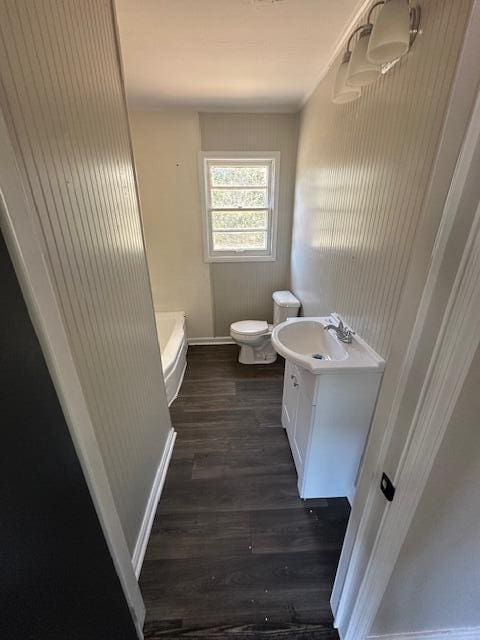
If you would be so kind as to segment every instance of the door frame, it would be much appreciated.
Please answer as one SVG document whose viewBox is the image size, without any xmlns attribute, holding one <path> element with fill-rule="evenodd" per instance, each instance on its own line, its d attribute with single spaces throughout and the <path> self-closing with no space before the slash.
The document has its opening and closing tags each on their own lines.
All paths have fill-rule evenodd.
<svg viewBox="0 0 480 640">
<path fill-rule="evenodd" d="M 443 319 L 442 324 L 410 428 L 406 444 L 394 478 L 396 489 L 394 503 L 386 505 L 370 558 L 343 637 L 347 640 L 357 640 L 367 637 L 426 484 L 477 348 L 480 344 L 480 207 L 479 203 Z"/>
<path fill-rule="evenodd" d="M 35 217 L 32 213 L 34 206 L 30 201 L 24 189 L 14 150 L 3 115 L 0 110 L 0 224 L 29 313 L 36 332 L 72 438 L 92 499 L 104 535 L 139 637 L 143 639 L 143 625 L 145 617 L 145 607 L 134 571 L 130 554 L 115 504 L 105 468 L 64 325 L 59 305 L 42 251 L 40 228 L 36 227 Z M 92 579 L 94 579 L 94 567 L 92 567 Z"/>
<path fill-rule="evenodd" d="M 451 183 L 432 253 L 430 267 L 407 350 L 403 362 L 395 394 L 376 462 L 376 468 L 372 474 L 365 504 L 358 526 L 353 534 L 354 539 L 345 569 L 336 579 L 332 600 L 335 607 L 335 624 L 343 640 L 363 640 L 369 632 L 429 475 L 460 391 L 480 338 L 480 205 L 477 209 L 449 298 L 408 434 L 394 478 L 397 489 L 394 502 L 385 504 L 372 549 L 365 564 L 367 541 L 371 533 L 371 524 L 375 516 L 374 503 L 379 491 L 379 472 L 385 460 L 401 405 L 406 385 L 422 335 L 435 288 L 475 154 L 480 148 L 480 93 L 477 98 Z M 455 85 L 462 84 L 469 75 L 468 65 L 472 65 L 472 45 L 480 33 L 480 3 L 474 3 Z M 442 143 L 451 143 L 448 125 L 451 118 L 453 95 Z"/>
</svg>

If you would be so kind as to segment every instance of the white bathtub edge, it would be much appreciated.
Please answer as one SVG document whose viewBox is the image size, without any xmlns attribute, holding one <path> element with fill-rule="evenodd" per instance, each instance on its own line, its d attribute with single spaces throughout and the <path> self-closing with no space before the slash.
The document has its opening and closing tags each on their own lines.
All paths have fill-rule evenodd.
<svg viewBox="0 0 480 640">
<path fill-rule="evenodd" d="M 168 406 L 170 407 L 173 402 L 178 396 L 181 387 L 183 382 L 184 376 L 186 371 L 187 363 L 185 359 L 185 361 L 176 388 L 170 398 L 167 398 L 168 402 Z"/>
<path fill-rule="evenodd" d="M 188 347 L 186 335 L 186 318 L 184 312 L 155 312 L 157 332 L 161 351 L 163 375 L 168 405 L 169 407 L 177 396 L 184 377 L 187 360 L 186 359 Z M 162 317 L 170 318 L 170 321 L 166 327 L 161 321 Z"/>
</svg>

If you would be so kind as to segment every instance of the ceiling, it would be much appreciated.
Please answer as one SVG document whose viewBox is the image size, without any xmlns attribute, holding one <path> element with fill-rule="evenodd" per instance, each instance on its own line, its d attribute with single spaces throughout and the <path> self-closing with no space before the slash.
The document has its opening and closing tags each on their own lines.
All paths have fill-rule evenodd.
<svg viewBox="0 0 480 640">
<path fill-rule="evenodd" d="M 116 0 L 118 20 L 129 107 L 141 109 L 192 108 L 197 110 L 274 111 L 296 111 L 314 88 L 338 51 L 346 32 L 364 4 L 365 0 Z"/>
</svg>

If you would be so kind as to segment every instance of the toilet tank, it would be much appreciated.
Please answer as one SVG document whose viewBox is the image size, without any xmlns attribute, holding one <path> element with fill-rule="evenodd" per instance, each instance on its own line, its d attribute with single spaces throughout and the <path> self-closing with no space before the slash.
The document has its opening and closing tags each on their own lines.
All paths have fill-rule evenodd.
<svg viewBox="0 0 480 640">
<path fill-rule="evenodd" d="M 288 318 L 297 316 L 301 305 L 300 301 L 289 291 L 275 291 L 272 296 L 274 303 L 273 324 L 276 325 L 284 321 Z"/>
</svg>

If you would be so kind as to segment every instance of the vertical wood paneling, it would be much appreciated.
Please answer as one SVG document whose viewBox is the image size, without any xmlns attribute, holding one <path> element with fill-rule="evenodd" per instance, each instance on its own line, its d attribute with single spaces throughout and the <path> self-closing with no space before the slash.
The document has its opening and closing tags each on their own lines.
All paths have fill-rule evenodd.
<svg viewBox="0 0 480 640">
<path fill-rule="evenodd" d="M 422 0 L 422 31 L 409 54 L 388 73 L 364 91 L 361 99 L 344 106 L 331 104 L 331 94 L 338 61 L 310 98 L 301 114 L 298 155 L 291 271 L 293 289 L 302 301 L 305 315 L 318 315 L 337 310 L 383 357 L 388 354 L 393 326 L 409 262 L 413 240 L 422 212 L 422 205 L 428 184 L 443 122 L 451 84 L 472 0 Z"/>
<path fill-rule="evenodd" d="M 215 335 L 229 335 L 229 327 L 232 322 L 244 319 L 272 320 L 273 303 L 271 298 L 273 291 L 288 288 L 296 155 L 298 131 L 298 116 L 294 114 L 200 113 L 202 147 L 203 151 L 280 151 L 280 185 L 278 219 L 277 258 L 275 262 L 212 263 L 211 271 L 215 321 Z"/>
<path fill-rule="evenodd" d="M 0 45 L 1 104 L 14 142 L 29 198 L 37 215 L 45 256 L 59 299 L 79 374 L 128 544 L 133 548 L 170 424 L 165 397 L 131 156 L 130 141 L 116 46 L 112 7 L 109 0 L 39 0 L 1 0 Z"/>
</svg>

